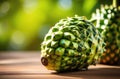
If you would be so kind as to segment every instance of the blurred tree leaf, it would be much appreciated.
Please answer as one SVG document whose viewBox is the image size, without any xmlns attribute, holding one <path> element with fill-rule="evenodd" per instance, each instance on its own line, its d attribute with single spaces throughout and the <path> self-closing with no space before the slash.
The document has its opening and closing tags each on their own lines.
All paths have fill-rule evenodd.
<svg viewBox="0 0 120 79">
<path fill-rule="evenodd" d="M 2 20 L 6 18 L 9 18 L 15 14 L 15 12 L 17 12 L 22 5 L 22 4 L 21 0 L 0 0 L 0 20 Z"/>
</svg>

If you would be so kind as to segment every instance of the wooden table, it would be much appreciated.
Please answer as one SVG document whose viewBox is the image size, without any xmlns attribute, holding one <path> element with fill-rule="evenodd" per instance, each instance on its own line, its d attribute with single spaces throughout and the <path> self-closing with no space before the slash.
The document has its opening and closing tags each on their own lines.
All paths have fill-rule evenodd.
<svg viewBox="0 0 120 79">
<path fill-rule="evenodd" d="M 73 72 L 61 73 L 57 73 L 54 71 L 47 70 L 41 63 L 40 60 L 40 51 L 36 52 L 0 52 L 0 79 L 120 79 L 120 66 L 113 66 L 103 65 L 99 64 L 95 66 L 90 66 L 88 71 L 81 71 Z"/>
</svg>

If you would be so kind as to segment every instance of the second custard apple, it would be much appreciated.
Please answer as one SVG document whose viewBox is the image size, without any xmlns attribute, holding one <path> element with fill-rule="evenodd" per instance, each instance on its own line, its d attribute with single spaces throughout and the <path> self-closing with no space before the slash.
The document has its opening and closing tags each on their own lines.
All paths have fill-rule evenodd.
<svg viewBox="0 0 120 79">
<path fill-rule="evenodd" d="M 107 6 L 108 5 L 104 6 L 101 6 L 101 9 L 97 9 L 95 14 L 93 14 L 92 19 L 92 20 L 96 21 L 96 28 L 98 28 L 100 32 L 101 32 L 104 39 L 106 43 L 105 49 L 107 50 L 103 53 L 103 54 L 100 60 L 100 63 L 114 65 L 118 64 L 118 63 L 120 59 L 120 8 L 116 7 L 118 8 L 111 6 Z"/>
<path fill-rule="evenodd" d="M 56 25 L 52 27 L 46 35 L 43 42 L 42 41 L 41 48 L 41 61 L 44 66 L 48 69 L 50 70 L 54 70 L 60 72 L 68 71 L 77 70 L 84 68 L 86 68 L 90 65 L 92 64 L 96 64 L 96 62 L 101 55 L 104 50 L 104 43 L 102 38 L 99 32 L 94 26 L 93 24 L 92 24 L 87 20 L 83 17 L 80 17 L 76 16 L 74 17 L 68 17 L 70 18 L 60 20 Z"/>
</svg>

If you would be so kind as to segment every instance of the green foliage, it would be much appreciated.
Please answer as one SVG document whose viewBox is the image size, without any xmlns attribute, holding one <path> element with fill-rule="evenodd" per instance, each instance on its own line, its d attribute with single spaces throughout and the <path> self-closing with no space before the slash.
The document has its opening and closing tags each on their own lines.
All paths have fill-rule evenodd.
<svg viewBox="0 0 120 79">
<path fill-rule="evenodd" d="M 59 20 L 63 18 L 65 18 L 69 16 L 73 16 L 76 14 L 80 16 L 85 16 L 90 17 L 90 15 L 95 8 L 99 7 L 100 3 L 101 0 L 89 0 L 91 1 L 85 0 L 0 0 L 0 50 L 39 50 L 41 41 L 43 41 L 43 38 L 49 29 L 51 27 Z"/>
</svg>

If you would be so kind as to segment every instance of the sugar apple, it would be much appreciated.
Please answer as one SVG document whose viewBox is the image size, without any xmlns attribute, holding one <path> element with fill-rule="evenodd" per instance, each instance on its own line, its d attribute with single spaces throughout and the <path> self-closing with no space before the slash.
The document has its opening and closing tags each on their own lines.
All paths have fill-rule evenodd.
<svg viewBox="0 0 120 79">
<path fill-rule="evenodd" d="M 97 9 L 96 11 L 97 12 L 92 15 L 92 19 L 91 20 L 96 23 L 95 24 L 96 28 L 98 28 L 100 32 L 101 32 L 104 39 L 106 43 L 105 49 L 107 50 L 102 54 L 101 60 L 100 58 L 100 63 L 105 64 L 114 65 L 118 64 L 118 62 L 120 59 L 120 8 L 116 7 L 118 8 L 111 6 L 106 6 L 108 5 L 103 6 L 102 4 L 101 9 Z"/>
<path fill-rule="evenodd" d="M 72 71 L 75 70 L 87 69 L 89 65 L 94 64 L 96 64 L 96 62 L 101 55 L 104 50 L 105 45 L 100 33 L 99 32 L 94 26 L 94 25 L 83 17 L 76 16 L 74 17 L 68 17 L 70 18 L 60 20 L 56 25 L 52 27 L 46 35 L 43 42 L 42 41 L 41 48 L 41 61 L 44 66 L 48 69 L 50 70 L 54 70 L 58 72 Z"/>
</svg>

